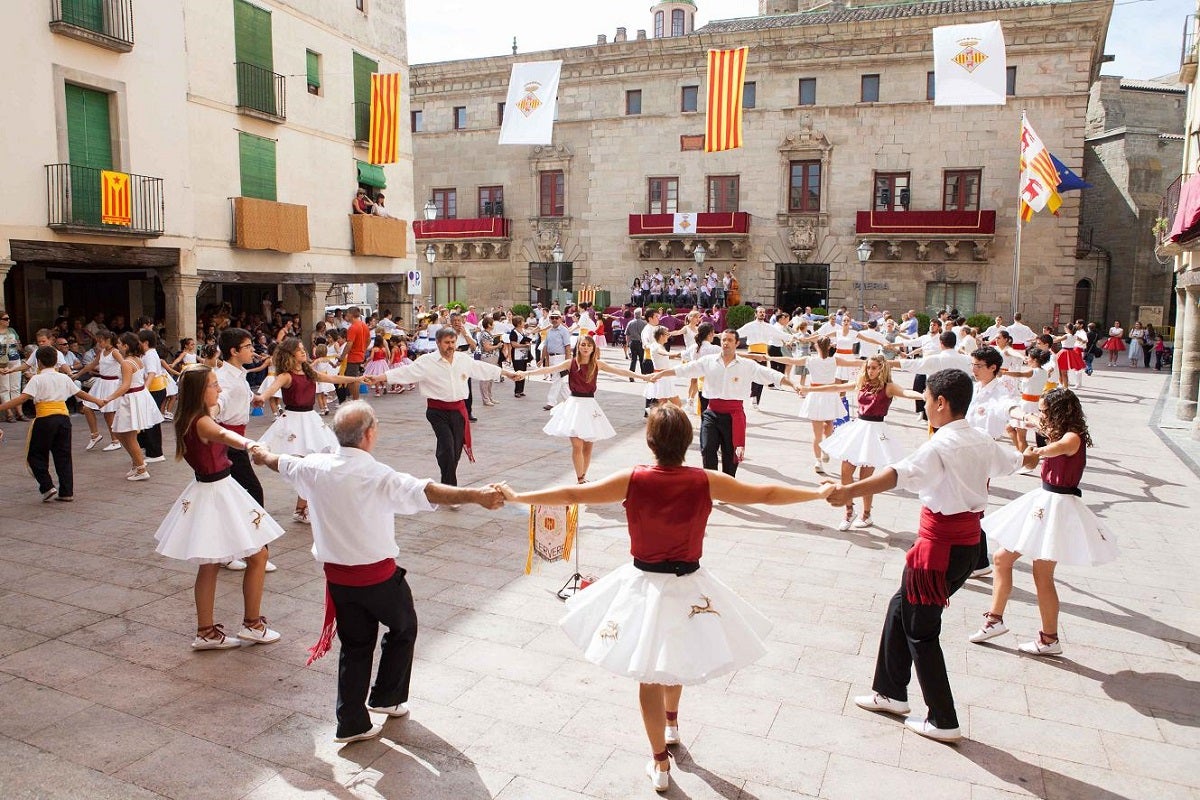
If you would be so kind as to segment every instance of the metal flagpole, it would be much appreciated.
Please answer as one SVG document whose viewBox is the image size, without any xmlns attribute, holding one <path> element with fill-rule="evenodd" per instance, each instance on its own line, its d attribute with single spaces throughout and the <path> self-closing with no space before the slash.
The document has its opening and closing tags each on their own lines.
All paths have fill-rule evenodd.
<svg viewBox="0 0 1200 800">
<path fill-rule="evenodd" d="M 1018 202 L 1016 208 L 1016 233 L 1014 251 L 1013 283 L 1011 289 L 1011 314 L 1015 315 L 1018 311 L 1021 247 L 1022 230 L 1023 224 L 1021 210 L 1021 200 L 1022 196 L 1021 184 L 1025 171 L 1022 167 L 1019 173 L 1018 180 Z M 1024 131 L 1025 111 L 1021 111 L 1021 127 L 1019 133 L 1019 143 L 1020 141 L 1020 132 Z"/>
</svg>

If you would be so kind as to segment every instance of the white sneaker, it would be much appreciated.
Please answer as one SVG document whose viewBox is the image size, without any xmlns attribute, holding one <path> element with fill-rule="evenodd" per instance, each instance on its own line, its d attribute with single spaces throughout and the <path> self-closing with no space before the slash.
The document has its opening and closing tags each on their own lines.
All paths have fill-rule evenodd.
<svg viewBox="0 0 1200 800">
<path fill-rule="evenodd" d="M 281 634 L 271 629 L 267 626 L 265 617 L 260 617 L 258 621 L 262 626 L 261 628 L 248 626 L 244 624 L 237 634 L 237 639 L 254 644 L 268 644 L 276 642 L 281 638 Z"/>
<path fill-rule="evenodd" d="M 334 738 L 334 742 L 343 744 L 371 739 L 377 737 L 383 730 L 383 725 L 373 725 L 367 731 L 357 734 L 345 736 L 338 736 Z"/>
<path fill-rule="evenodd" d="M 161 463 L 166 461 L 166 457 L 163 455 L 155 457 L 149 457 L 144 459 L 146 463 Z"/>
<path fill-rule="evenodd" d="M 945 743 L 957 743 L 961 738 L 960 728 L 938 728 L 927 720 L 907 716 L 905 723 L 906 727 L 921 736 Z"/>
<path fill-rule="evenodd" d="M 862 516 L 853 523 L 853 527 L 858 528 L 868 528 L 873 526 L 873 520 L 868 516 Z"/>
<path fill-rule="evenodd" d="M 837 525 L 837 530 L 842 531 L 846 531 L 850 529 L 856 518 L 852 516 L 853 517 L 845 518 Z"/>
<path fill-rule="evenodd" d="M 271 573 L 277 571 L 278 567 L 272 562 L 268 560 L 265 569 L 265 573 Z"/>
<path fill-rule="evenodd" d="M 102 452 L 109 452 L 122 449 L 122 445 L 120 443 L 115 441 L 112 441 L 102 449 Z"/>
<path fill-rule="evenodd" d="M 163 412 L 164 421 L 174 421 L 174 414 L 171 412 Z"/>
<path fill-rule="evenodd" d="M 143 467 L 134 470 L 132 475 L 127 476 L 126 481 L 144 481 L 150 479 L 150 473 Z"/>
<path fill-rule="evenodd" d="M 101 441 L 103 437 L 98 434 L 97 435 L 90 437 L 88 442 L 85 448 L 85 450 L 89 451 L 95 448 L 97 444 Z"/>
<path fill-rule="evenodd" d="M 818 474 L 825 475 L 823 463 L 820 459 L 814 462 L 814 471 Z"/>
<path fill-rule="evenodd" d="M 198 632 L 191 645 L 192 650 L 208 650 L 229 649 L 239 647 L 241 643 L 238 639 L 225 635 L 222 626 L 218 624 L 206 629 L 203 635 Z"/>
<path fill-rule="evenodd" d="M 391 706 L 384 707 L 378 706 L 372 706 L 368 705 L 368 711 L 383 714 L 395 718 L 405 717 L 409 715 L 409 709 L 405 703 L 402 703 Z"/>
<path fill-rule="evenodd" d="M 985 614 L 985 621 L 982 627 L 968 638 L 971 643 L 980 643 L 1008 633 L 1009 630 L 1003 620 Z"/>
<path fill-rule="evenodd" d="M 241 559 L 235 559 L 223 564 L 224 567 L 233 571 L 243 571 L 247 569 L 247 563 Z"/>
<path fill-rule="evenodd" d="M 680 743 L 679 729 L 677 725 L 667 724 L 664 732 L 665 736 L 665 740 L 668 745 Z"/>
<path fill-rule="evenodd" d="M 1026 654 L 1042 656 L 1060 655 L 1064 652 L 1060 642 L 1057 639 L 1049 644 L 1044 644 L 1039 634 L 1038 639 L 1018 645 L 1018 650 Z"/>
<path fill-rule="evenodd" d="M 46 491 L 41 493 L 42 502 L 49 502 L 54 499 L 58 492 L 57 488 L 52 487 Z"/>
<path fill-rule="evenodd" d="M 656 762 L 652 759 L 648 764 L 646 770 L 648 776 L 652 784 L 653 789 L 657 792 L 664 792 L 668 790 L 670 785 L 669 771 L 661 771 L 657 769 Z"/>
<path fill-rule="evenodd" d="M 993 571 L 993 567 L 990 565 L 972 571 L 969 578 L 982 578 L 991 575 Z"/>
<path fill-rule="evenodd" d="M 857 706 L 865 710 L 889 713 L 903 716 L 909 714 L 911 709 L 907 701 L 894 700 L 876 692 L 871 695 L 855 696 L 854 701 Z"/>
</svg>

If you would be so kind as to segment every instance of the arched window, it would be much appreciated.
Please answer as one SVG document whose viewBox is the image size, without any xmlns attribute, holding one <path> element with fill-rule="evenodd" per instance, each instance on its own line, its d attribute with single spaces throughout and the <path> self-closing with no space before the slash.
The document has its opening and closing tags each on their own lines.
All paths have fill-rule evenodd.
<svg viewBox="0 0 1200 800">
<path fill-rule="evenodd" d="M 1082 319 L 1086 321 L 1089 319 L 1089 312 L 1093 287 L 1092 280 L 1085 278 L 1080 280 L 1076 283 L 1074 300 L 1073 317 L 1074 320 Z"/>
<path fill-rule="evenodd" d="M 657 11 L 654 16 L 654 38 L 662 38 L 664 34 L 664 11 Z"/>
<path fill-rule="evenodd" d="M 672 36 L 680 36 L 684 35 L 685 13 L 683 10 L 677 9 L 672 11 Z"/>
</svg>

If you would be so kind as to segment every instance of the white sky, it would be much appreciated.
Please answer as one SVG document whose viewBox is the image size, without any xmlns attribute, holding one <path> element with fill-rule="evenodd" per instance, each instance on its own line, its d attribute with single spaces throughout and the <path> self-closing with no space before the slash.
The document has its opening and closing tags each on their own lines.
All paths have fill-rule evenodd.
<svg viewBox="0 0 1200 800">
<path fill-rule="evenodd" d="M 410 63 L 421 63 L 510 54 L 514 35 L 518 41 L 518 52 L 525 53 L 557 48 L 594 44 L 601 33 L 612 39 L 618 26 L 626 27 L 631 40 L 640 28 L 652 35 L 649 0 L 409 0 L 407 4 Z M 1134 78 L 1157 77 L 1178 69 L 1184 17 L 1196 9 L 1194 0 L 1117 0 L 1106 48 L 1117 60 L 1104 66 L 1103 73 Z M 758 0 L 697 0 L 697 28 L 712 20 L 756 15 Z"/>
</svg>

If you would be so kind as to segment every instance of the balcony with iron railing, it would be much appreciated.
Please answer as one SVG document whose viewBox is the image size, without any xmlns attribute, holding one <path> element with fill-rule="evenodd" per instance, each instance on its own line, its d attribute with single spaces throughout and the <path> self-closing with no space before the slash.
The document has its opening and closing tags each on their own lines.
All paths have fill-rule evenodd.
<svg viewBox="0 0 1200 800">
<path fill-rule="evenodd" d="M 369 140 L 370 128 L 370 104 L 366 102 L 355 102 L 352 104 L 354 119 L 354 142 L 366 144 Z"/>
<path fill-rule="evenodd" d="M 1196 35 L 1197 27 L 1197 14 L 1188 14 L 1185 19 L 1182 41 L 1180 67 L 1178 82 L 1186 85 L 1191 83 L 1196 78 L 1198 61 L 1200 61 L 1200 52 L 1198 52 Z"/>
<path fill-rule="evenodd" d="M 270 70 L 247 62 L 236 62 L 237 90 L 237 109 L 241 113 L 274 122 L 284 122 L 286 118 L 286 83 L 285 76 L 274 73 Z"/>
<path fill-rule="evenodd" d="M 1200 230 L 1195 225 L 1189 226 L 1185 224 L 1180 232 L 1173 234 L 1181 208 L 1181 199 L 1183 195 L 1183 186 L 1192 176 L 1188 174 L 1182 174 L 1169 185 L 1162 198 L 1158 215 L 1152 228 L 1155 239 L 1155 252 L 1161 258 L 1170 257 L 1181 254 L 1184 249 L 1190 249 L 1197 244 L 1197 239 L 1200 235 Z M 1190 210 L 1183 209 L 1184 213 L 1195 214 L 1194 201 L 1188 204 L 1194 207 Z"/>
<path fill-rule="evenodd" d="M 101 169 L 61 163 L 46 165 L 48 212 L 48 226 L 54 229 L 77 233 L 97 233 L 145 238 L 161 236 L 164 231 L 164 206 L 163 179 L 133 174 L 127 174 L 127 184 L 118 184 L 121 188 L 106 187 Z M 128 224 L 105 222 L 107 210 L 109 220 L 115 216 L 127 219 Z M 110 191 L 109 204 L 104 202 L 105 191 Z"/>
<path fill-rule="evenodd" d="M 134 39 L 132 0 L 52 0 L 49 27 L 55 33 L 91 43 L 116 52 L 129 52 L 133 49 Z"/>
</svg>

